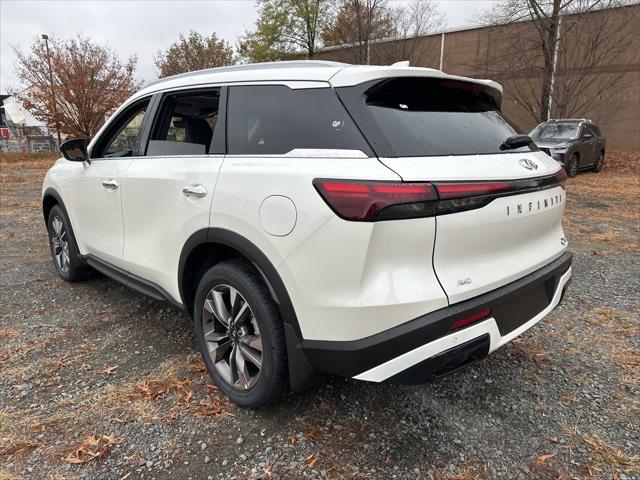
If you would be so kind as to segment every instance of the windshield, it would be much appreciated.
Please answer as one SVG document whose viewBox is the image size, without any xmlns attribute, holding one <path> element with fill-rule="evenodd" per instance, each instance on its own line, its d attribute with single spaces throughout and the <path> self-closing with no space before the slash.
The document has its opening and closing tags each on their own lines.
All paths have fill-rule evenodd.
<svg viewBox="0 0 640 480">
<path fill-rule="evenodd" d="M 529 136 L 533 139 L 573 139 L 578 137 L 579 125 L 575 124 L 547 123 L 542 123 L 533 130 Z"/>
<path fill-rule="evenodd" d="M 369 87 L 364 93 L 364 105 L 362 105 L 362 96 L 345 96 L 351 110 L 356 110 L 357 121 L 373 144 L 378 145 L 381 137 L 386 140 L 389 154 L 385 153 L 381 156 L 408 157 L 505 153 L 500 147 L 507 138 L 517 134 L 515 128 L 506 121 L 499 110 L 499 92 L 482 85 L 454 80 L 431 78 L 405 77 L 386 80 Z M 532 147 L 524 146 L 509 151 L 530 151 Z"/>
</svg>

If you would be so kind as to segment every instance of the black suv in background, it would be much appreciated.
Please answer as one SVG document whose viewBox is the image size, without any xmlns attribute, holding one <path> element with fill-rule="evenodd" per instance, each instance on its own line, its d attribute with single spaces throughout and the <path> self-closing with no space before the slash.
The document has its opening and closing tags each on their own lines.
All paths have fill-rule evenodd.
<svg viewBox="0 0 640 480">
<path fill-rule="evenodd" d="M 602 170 L 604 161 L 606 141 L 597 125 L 588 119 L 553 119 L 538 125 L 533 129 L 529 136 L 540 149 L 562 164 L 570 177 L 575 177 L 579 170 L 592 169 L 597 172 Z"/>
</svg>

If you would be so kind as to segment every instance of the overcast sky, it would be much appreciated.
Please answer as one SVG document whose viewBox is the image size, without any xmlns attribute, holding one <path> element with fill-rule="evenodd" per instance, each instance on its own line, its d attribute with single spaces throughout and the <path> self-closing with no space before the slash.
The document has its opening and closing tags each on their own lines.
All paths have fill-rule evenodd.
<svg viewBox="0 0 640 480">
<path fill-rule="evenodd" d="M 176 40 L 179 33 L 194 30 L 206 35 L 213 32 L 235 45 L 238 38 L 248 29 L 252 28 L 257 16 L 254 0 L 208 0 L 158 1 L 148 0 L 128 1 L 120 0 L 72 1 L 32 1 L 0 0 L 0 92 L 5 93 L 8 88 L 18 86 L 14 70 L 15 57 L 13 46 L 27 50 L 30 44 L 44 32 L 51 37 L 68 37 L 78 33 L 85 33 L 100 42 L 109 43 L 118 53 L 123 61 L 135 53 L 138 57 L 138 78 L 147 82 L 157 78 L 157 71 L 153 63 L 153 56 Z M 441 11 L 447 16 L 447 28 L 457 28 L 471 25 L 475 13 L 491 7 L 498 0 L 437 0 Z M 399 5 L 406 0 L 390 0 L 391 5 Z"/>
</svg>

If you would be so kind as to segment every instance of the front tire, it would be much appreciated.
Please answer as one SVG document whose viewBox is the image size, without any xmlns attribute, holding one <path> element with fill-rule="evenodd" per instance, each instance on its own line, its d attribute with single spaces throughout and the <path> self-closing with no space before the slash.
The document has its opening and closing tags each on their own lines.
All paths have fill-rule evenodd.
<svg viewBox="0 0 640 480">
<path fill-rule="evenodd" d="M 278 309 L 262 279 L 249 263 L 239 260 L 221 262 L 210 268 L 203 276 L 198 286 L 194 307 L 195 328 L 198 347 L 208 371 L 216 384 L 232 401 L 242 407 L 256 408 L 273 403 L 284 394 L 288 386 L 288 372 L 284 331 Z"/>
<path fill-rule="evenodd" d="M 72 228 L 69 220 L 63 208 L 56 204 L 49 213 L 47 224 L 50 249 L 55 270 L 62 279 L 68 282 L 75 282 L 87 279 L 90 273 L 90 268 L 82 261 Z"/>
<path fill-rule="evenodd" d="M 594 167 L 594 169 L 593 167 L 594 172 L 599 173 L 603 169 L 605 153 L 604 151 L 600 151 Z"/>
<path fill-rule="evenodd" d="M 567 174 L 570 178 L 574 178 L 577 175 L 578 171 L 578 158 L 576 154 L 574 153 L 570 158 L 565 168 Z"/>
</svg>

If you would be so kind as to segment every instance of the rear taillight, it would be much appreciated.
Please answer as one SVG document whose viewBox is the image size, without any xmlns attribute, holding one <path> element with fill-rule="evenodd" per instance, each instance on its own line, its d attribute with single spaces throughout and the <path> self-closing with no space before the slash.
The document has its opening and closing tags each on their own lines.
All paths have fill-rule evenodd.
<svg viewBox="0 0 640 480">
<path fill-rule="evenodd" d="M 564 189 L 567 176 L 564 169 L 560 169 L 555 175 L 525 179 L 498 181 L 437 182 L 432 183 L 420 182 L 407 183 L 401 182 L 369 181 L 329 179 L 314 179 L 313 184 L 327 204 L 343 219 L 355 221 L 373 221 L 427 217 L 437 215 L 444 215 L 483 207 L 499 197 L 530 192 L 560 186 Z"/>
<path fill-rule="evenodd" d="M 316 179 L 312 182 L 328 205 L 341 217 L 348 220 L 363 221 L 369 221 L 414 218 L 426 216 L 432 216 L 435 212 L 435 203 L 437 196 L 433 185 L 426 183 L 413 183 L 343 180 Z"/>
<path fill-rule="evenodd" d="M 487 318 L 491 315 L 492 312 L 491 309 L 485 309 L 468 316 L 456 321 L 451 325 L 450 330 L 456 330 L 462 328 L 471 324 Z"/>
<path fill-rule="evenodd" d="M 554 181 L 564 189 L 566 190 L 566 184 L 565 184 L 568 178 L 568 176 L 564 168 L 561 168 L 554 176 Z"/>
</svg>

